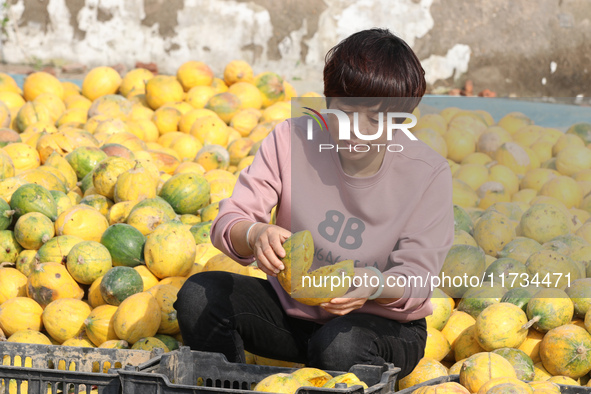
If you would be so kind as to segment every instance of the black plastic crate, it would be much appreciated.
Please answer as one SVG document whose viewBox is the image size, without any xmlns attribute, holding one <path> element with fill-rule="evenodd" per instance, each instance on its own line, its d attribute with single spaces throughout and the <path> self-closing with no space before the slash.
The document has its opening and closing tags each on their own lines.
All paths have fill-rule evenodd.
<svg viewBox="0 0 591 394">
<path fill-rule="evenodd" d="M 233 363 L 228 362 L 224 355 L 215 353 L 192 351 L 187 347 L 181 347 L 179 350 L 162 355 L 159 363 L 150 367 L 142 366 L 138 368 L 130 366 L 117 371 L 121 379 L 124 394 L 168 394 L 219 393 L 252 394 L 254 385 L 268 376 L 277 373 L 291 373 L 298 369 L 292 368 Z M 355 365 L 348 371 L 353 373 L 369 387 L 365 391 L 361 385 L 357 385 L 345 388 L 337 388 L 331 389 L 325 388 L 305 387 L 299 388 L 296 394 L 344 393 L 349 394 L 385 394 L 394 392 L 395 383 L 400 369 L 391 364 L 385 364 L 381 366 L 363 365 Z M 345 373 L 337 371 L 326 371 L 333 376 Z"/>
<path fill-rule="evenodd" d="M 55 393 L 61 392 L 70 394 L 91 393 L 92 388 L 98 389 L 100 394 L 119 394 L 121 386 L 120 380 L 116 372 L 103 373 L 104 369 L 125 367 L 127 365 L 141 365 L 145 368 L 158 363 L 163 350 L 159 349 L 153 352 L 137 350 L 92 348 L 1 342 L 0 347 L 0 393 L 15 392 L 43 394 L 48 392 Z"/>
<path fill-rule="evenodd" d="M 447 382 L 454 382 L 459 383 L 459 374 L 452 374 L 452 375 L 435 378 L 397 392 L 397 394 L 410 394 L 418 388 L 425 386 L 431 386 Z M 591 387 L 558 384 L 563 394 L 591 394 Z"/>
</svg>

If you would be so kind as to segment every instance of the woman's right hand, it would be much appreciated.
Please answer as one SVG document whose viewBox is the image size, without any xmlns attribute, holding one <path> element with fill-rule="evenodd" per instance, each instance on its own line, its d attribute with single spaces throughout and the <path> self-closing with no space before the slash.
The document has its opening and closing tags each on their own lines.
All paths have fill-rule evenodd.
<svg viewBox="0 0 591 394">
<path fill-rule="evenodd" d="M 257 261 L 257 267 L 268 275 L 276 277 L 279 272 L 284 269 L 283 263 L 280 259 L 284 257 L 286 253 L 282 245 L 291 236 L 291 232 L 279 226 L 270 224 L 261 223 L 257 223 L 252 228 L 248 236 L 248 244 L 252 247 L 254 255 Z"/>
</svg>

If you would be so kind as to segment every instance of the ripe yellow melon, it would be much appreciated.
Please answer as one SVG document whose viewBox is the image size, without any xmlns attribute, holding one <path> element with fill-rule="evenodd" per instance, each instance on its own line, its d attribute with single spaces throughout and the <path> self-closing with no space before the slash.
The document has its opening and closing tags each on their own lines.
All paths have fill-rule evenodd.
<svg viewBox="0 0 591 394">
<path fill-rule="evenodd" d="M 474 207 L 478 206 L 479 198 L 476 192 L 469 185 L 462 181 L 456 178 L 455 177 L 452 181 L 453 188 L 452 193 L 453 204 L 461 206 L 463 208 Z"/>
<path fill-rule="evenodd" d="M 81 95 L 82 93 L 82 89 L 78 85 L 73 82 L 67 81 L 61 81 L 62 85 L 64 88 L 64 100 L 68 98 L 69 97 L 73 97 L 77 96 L 82 97 Z"/>
<path fill-rule="evenodd" d="M 268 376 L 255 385 L 253 389 L 255 391 L 276 393 L 283 394 L 293 394 L 303 385 L 302 381 L 288 373 L 276 373 Z"/>
<path fill-rule="evenodd" d="M 171 107 L 163 106 L 155 110 L 151 120 L 158 129 L 160 135 L 172 132 L 178 131 L 178 124 L 181 118 L 182 114 L 178 109 Z"/>
<path fill-rule="evenodd" d="M 504 165 L 509 168 L 515 173 L 519 175 L 523 175 L 531 168 L 532 164 L 530 157 L 523 147 L 513 142 L 506 142 L 498 148 L 495 154 L 495 158 L 498 162 L 500 164 Z"/>
<path fill-rule="evenodd" d="M 214 88 L 210 86 L 200 85 L 202 86 L 196 86 L 192 88 L 188 91 L 186 96 L 185 101 L 190 104 L 193 108 L 198 109 L 204 108 L 210 98 L 214 96 L 216 92 Z"/>
<path fill-rule="evenodd" d="M 552 158 L 552 151 L 553 143 L 548 141 L 538 141 L 531 145 L 530 148 L 536 155 L 539 161 L 542 163 Z"/>
<path fill-rule="evenodd" d="M 203 62 L 199 61 L 188 61 L 181 65 L 177 71 L 176 76 L 183 88 L 185 92 L 196 86 L 204 85 L 208 86 L 211 85 L 214 77 L 213 73 L 209 66 Z M 179 99 L 174 101 L 180 101 Z"/>
<path fill-rule="evenodd" d="M 567 207 L 565 208 L 579 207 L 583 199 L 583 195 L 581 187 L 575 180 L 568 176 L 561 175 L 547 181 L 542 187 L 539 192 L 540 195 L 545 196 L 554 197 L 563 203 Z"/>
<path fill-rule="evenodd" d="M 226 146 L 228 141 L 228 128 L 225 122 L 217 116 L 199 117 L 195 120 L 190 130 L 190 134 L 197 138 L 203 145 L 212 144 Z"/>
<path fill-rule="evenodd" d="M 444 137 L 448 150 L 447 158 L 455 161 L 456 162 L 460 162 L 471 153 L 476 152 L 476 136 L 471 132 L 464 129 L 453 129 L 447 131 Z"/>
<path fill-rule="evenodd" d="M 419 362 L 412 372 L 400 380 L 398 384 L 399 389 L 403 390 L 416 385 L 427 381 L 431 379 L 439 378 L 447 375 L 447 369 L 437 360 L 424 357 Z"/>
<path fill-rule="evenodd" d="M 26 297 L 16 297 L 8 300 L 0 305 L 0 327 L 5 335 L 9 336 L 21 330 L 30 330 L 41 331 L 43 324 L 42 318 L 43 308 L 33 299 Z"/>
<path fill-rule="evenodd" d="M 140 93 L 145 93 L 145 83 L 155 76 L 151 71 L 143 68 L 136 68 L 126 73 L 122 80 L 121 84 L 119 88 L 119 93 L 126 97 L 127 97 L 133 92 L 137 94 Z"/>
<path fill-rule="evenodd" d="M 466 359 L 462 365 L 459 376 L 461 384 L 465 387 L 472 393 L 477 393 L 482 386 L 492 379 L 500 377 L 505 377 L 516 378 L 516 373 L 511 363 L 501 356 L 491 352 L 480 352 Z"/>
<path fill-rule="evenodd" d="M 252 67 L 246 61 L 240 60 L 232 60 L 225 66 L 223 75 L 224 77 L 224 81 L 228 87 L 238 82 L 253 82 L 254 79 Z"/>
<path fill-rule="evenodd" d="M 233 116 L 241 109 L 241 99 L 229 91 L 225 92 L 216 94 L 209 99 L 205 107 L 207 109 L 214 111 L 225 123 L 229 123 Z"/>
<path fill-rule="evenodd" d="M 487 165 L 492 164 L 493 159 L 488 155 L 484 153 L 480 152 L 474 152 L 465 157 L 460 164 L 464 165 L 465 164 L 476 164 Z"/>
<path fill-rule="evenodd" d="M 25 171 L 39 167 L 41 163 L 41 160 L 39 154 L 36 149 L 24 143 L 12 143 L 2 148 L 9 156 L 14 166 L 16 175 L 18 175 Z"/>
<path fill-rule="evenodd" d="M 86 74 L 82 83 L 82 95 L 93 101 L 102 96 L 115 94 L 118 90 L 122 82 L 122 78 L 116 70 L 110 67 L 102 66 L 100 67 L 95 67 Z"/>
<path fill-rule="evenodd" d="M 125 299 L 119 306 L 113 317 L 114 330 L 117 336 L 131 344 L 133 344 L 143 337 L 155 336 L 161 321 L 160 308 L 156 299 L 150 293 L 144 292 L 140 292 L 132 295 Z"/>
<path fill-rule="evenodd" d="M 59 127 L 66 125 L 71 125 L 84 124 L 87 120 L 88 116 L 87 115 L 87 109 L 81 108 L 75 108 L 69 109 L 64 111 L 60 117 L 56 121 L 56 125 Z"/>
<path fill-rule="evenodd" d="M 283 80 L 277 73 L 266 71 L 255 76 L 253 83 L 261 93 L 263 101 L 262 104 L 262 108 L 265 108 L 275 103 L 275 102 L 283 100 L 285 95 L 283 84 Z"/>
<path fill-rule="evenodd" d="M 512 137 L 513 141 L 517 143 L 523 147 L 529 147 L 539 139 L 544 129 L 543 127 L 536 125 L 528 125 L 523 127 L 514 133 L 513 133 Z"/>
<path fill-rule="evenodd" d="M 553 146 L 552 153 L 554 157 L 558 156 L 559 152 L 568 147 L 576 146 L 585 147 L 585 141 L 576 134 L 562 134 L 557 140 Z"/>
<path fill-rule="evenodd" d="M 464 330 L 459 336 L 456 341 L 454 348 L 454 360 L 462 360 L 467 358 L 477 353 L 486 351 L 480 346 L 477 338 L 477 334 L 476 325 L 472 325 Z"/>
<path fill-rule="evenodd" d="M 55 120 L 48 108 L 34 101 L 29 101 L 19 108 L 17 112 L 13 114 L 14 116 L 14 126 L 16 126 L 15 130 L 22 132 L 29 126 L 38 122 L 49 122 L 54 124 Z"/>
<path fill-rule="evenodd" d="M 581 171 L 591 169 L 591 150 L 584 146 L 574 145 L 563 148 L 556 156 L 556 167 L 559 172 L 564 175 L 569 176 Z"/>
<path fill-rule="evenodd" d="M 67 110 L 64 103 L 60 97 L 53 93 L 46 92 L 38 95 L 33 101 L 38 104 L 47 109 L 49 113 L 51 118 L 54 122 L 58 120 L 62 114 Z"/>
<path fill-rule="evenodd" d="M 158 285 L 151 287 L 147 292 L 153 295 L 159 305 L 161 313 L 161 321 L 158 329 L 158 333 L 172 335 L 179 333 L 180 331 L 176 310 L 174 309 L 173 305 L 177 298 L 178 288 L 169 284 L 158 284 Z"/>
<path fill-rule="evenodd" d="M 224 81 L 224 80 L 220 78 L 214 77 L 211 86 L 215 89 L 215 93 L 221 93 L 227 91 L 228 91 L 228 87 Z"/>
<path fill-rule="evenodd" d="M 94 308 L 96 308 L 101 305 L 105 305 L 107 303 L 104 300 L 100 291 L 100 285 L 103 277 L 101 276 L 94 281 L 90 287 L 88 291 L 88 300 L 90 305 Z"/>
<path fill-rule="evenodd" d="M 426 358 L 433 359 L 439 361 L 443 360 L 451 350 L 451 346 L 445 336 L 440 331 L 436 329 L 431 327 L 427 327 L 427 338 L 424 356 Z"/>
<path fill-rule="evenodd" d="M 507 130 L 510 134 L 514 134 L 522 128 L 529 125 L 533 124 L 532 120 L 524 114 L 519 112 L 511 112 L 502 117 L 499 121 L 497 125 Z"/>
<path fill-rule="evenodd" d="M 464 182 L 470 186 L 473 190 L 477 190 L 488 179 L 489 171 L 487 167 L 481 164 L 463 164 L 454 174 L 454 178 L 458 179 Z"/>
<path fill-rule="evenodd" d="M 551 169 L 545 168 L 537 168 L 531 170 L 527 172 L 521 180 L 520 185 L 521 189 L 533 189 L 539 192 L 544 184 L 560 175 L 557 171 Z"/>
<path fill-rule="evenodd" d="M 101 115 L 106 116 L 101 120 L 117 119 L 126 120 L 130 114 L 133 106 L 132 102 L 122 96 L 112 94 L 114 95 L 106 95 L 97 98 L 89 109 L 88 114 L 89 119 L 96 116 Z"/>
<path fill-rule="evenodd" d="M 542 332 L 547 332 L 555 328 L 566 324 L 572 321 L 574 310 L 574 305 L 567 293 L 559 288 L 543 288 L 537 292 L 527 304 L 527 315 L 530 320 L 527 327 L 531 326 L 535 329 Z M 551 262 L 550 266 L 556 266 L 556 271 L 561 272 L 563 267 L 560 267 L 561 257 L 557 252 L 541 251 L 537 253 L 543 253 L 542 259 L 549 260 L 554 257 L 555 261 Z M 537 270 L 543 278 L 544 271 Z M 529 263 L 528 268 L 533 264 Z"/>
<path fill-rule="evenodd" d="M 26 297 L 26 292 L 27 276 L 15 268 L 4 267 L 0 269 L 0 304 L 1 304 L 10 299 L 17 297 Z"/>
<path fill-rule="evenodd" d="M 500 164 L 496 164 L 489 167 L 489 174 L 488 181 L 498 182 L 502 184 L 509 195 L 512 195 L 518 191 L 520 187 L 520 181 L 517 175 L 509 168 Z"/>
<path fill-rule="evenodd" d="M 281 122 L 291 117 L 291 104 L 284 101 L 280 101 L 268 107 L 263 110 L 262 119 L 263 122 Z"/>
<path fill-rule="evenodd" d="M 525 340 L 518 348 L 527 354 L 532 360 L 535 363 L 539 362 L 540 360 L 539 352 L 540 344 L 545 334 L 533 329 L 529 328 L 527 336 Z"/>
<path fill-rule="evenodd" d="M 93 309 L 88 315 L 83 324 L 85 328 L 85 331 L 89 339 L 97 346 L 99 346 L 106 341 L 118 339 L 116 332 L 115 334 L 114 320 L 114 316 L 118 308 L 112 305 L 102 305 Z"/>
<path fill-rule="evenodd" d="M 476 338 L 479 344 L 484 350 L 489 351 L 505 347 L 510 347 L 517 348 L 525 341 L 528 331 L 524 326 L 527 322 L 527 317 L 524 311 L 519 307 L 513 304 L 506 302 L 501 302 L 486 307 L 478 316 L 475 323 L 476 331 Z"/>
<path fill-rule="evenodd" d="M 126 122 L 129 132 L 135 135 L 142 140 L 146 142 L 154 142 L 158 140 L 159 134 L 158 128 L 156 126 L 150 119 L 137 119 L 135 120 L 129 120 Z"/>
<path fill-rule="evenodd" d="M 482 209 L 486 209 L 493 205 L 497 203 L 506 202 L 510 202 L 511 197 L 503 184 L 499 182 L 491 181 L 487 181 L 478 188 L 477 193 L 479 198 L 478 207 Z"/>
<path fill-rule="evenodd" d="M 495 257 L 497 257 L 498 252 L 503 249 L 504 246 L 515 238 L 515 229 L 513 223 L 504 215 L 493 210 L 494 211 L 485 212 L 476 223 L 474 227 L 474 238 L 478 244 L 484 251 L 488 255 Z"/>
<path fill-rule="evenodd" d="M 479 394 L 483 394 L 488 393 L 490 389 L 497 388 L 501 390 L 499 392 L 503 392 L 502 390 L 511 390 L 511 392 L 526 394 L 533 394 L 534 389 L 526 383 L 516 378 L 506 377 L 493 378 L 495 379 L 490 380 L 481 387 L 478 392 Z M 498 392 L 495 390 L 492 390 L 490 394 Z M 498 387 L 502 385 L 503 388 Z"/>
<path fill-rule="evenodd" d="M 540 356 L 543 364 L 547 371 L 553 375 L 560 375 L 575 379 L 579 378 L 591 371 L 591 335 L 583 328 L 571 324 L 567 324 L 549 331 L 544 337 L 540 345 Z"/>
<path fill-rule="evenodd" d="M 114 189 L 114 201 L 117 203 L 125 201 L 133 201 L 142 200 L 148 198 L 152 198 L 156 197 L 156 182 L 152 175 L 137 161 L 133 168 L 122 173 L 118 177 Z"/>
<path fill-rule="evenodd" d="M 184 92 L 183 87 L 174 76 L 158 75 L 151 79 L 146 84 L 146 99 L 149 106 L 155 110 L 168 103 L 173 102 L 182 101 L 184 97 Z"/>
<path fill-rule="evenodd" d="M 261 93 L 254 84 L 247 82 L 238 82 L 229 87 L 228 92 L 234 94 L 240 101 L 241 105 L 241 109 L 247 109 L 249 108 L 258 109 L 262 107 L 263 97 Z"/>
<path fill-rule="evenodd" d="M 20 330 L 15 333 L 8 338 L 6 342 L 21 343 L 33 344 L 48 345 L 53 345 L 52 341 L 47 336 L 42 333 L 38 331 L 32 330 Z M 15 356 L 15 366 L 20 366 L 22 360 L 19 356 Z M 30 361 L 27 356 L 25 360 L 25 367 L 32 367 L 29 365 Z M 5 356 L 4 359 L 5 361 L 7 356 Z"/>
<path fill-rule="evenodd" d="M 22 94 L 22 91 L 16 82 L 13 77 L 6 73 L 1 72 L 0 75 L 0 91 L 5 92 L 3 91 L 13 92 L 18 94 Z"/>
<path fill-rule="evenodd" d="M 62 346 L 66 346 L 79 347 L 77 348 L 84 347 L 91 348 L 95 347 L 94 345 L 86 335 L 81 335 L 83 336 L 71 338 L 66 341 L 62 343 Z M 64 368 L 60 368 L 62 369 L 66 369 L 64 364 Z M 63 365 L 61 362 L 58 364 Z M 72 363 L 70 367 L 71 369 L 72 367 Z"/>
<path fill-rule="evenodd" d="M 464 330 L 469 327 L 475 324 L 475 319 L 467 313 L 462 311 L 454 310 L 451 315 L 448 321 L 444 327 L 441 331 L 451 345 L 451 349 L 454 350 L 455 343 L 457 339 Z"/>
<path fill-rule="evenodd" d="M 468 131 L 473 134 L 476 142 L 479 138 L 482 133 L 483 133 L 488 129 L 487 125 L 480 115 L 476 114 L 473 112 L 464 111 L 457 114 L 448 122 L 448 126 L 447 133 L 457 130 L 463 130 Z"/>
<path fill-rule="evenodd" d="M 145 105 L 141 103 L 135 102 L 132 97 L 129 102 L 132 102 L 132 107 L 129 114 L 128 119 L 129 120 L 151 119 L 154 112 L 148 105 L 147 102 Z M 146 95 L 141 95 L 144 96 Z"/>
<path fill-rule="evenodd" d="M 64 99 L 64 104 L 66 105 L 66 109 L 82 109 L 88 111 L 92 104 L 92 101 L 81 95 L 73 95 Z"/>
<path fill-rule="evenodd" d="M 109 157 L 104 160 L 94 169 L 93 176 L 93 185 L 98 193 L 110 199 L 114 199 L 114 189 L 119 175 L 133 168 L 133 164 L 130 160 L 120 157 Z"/>
<path fill-rule="evenodd" d="M 196 250 L 195 239 L 189 230 L 185 228 L 182 224 L 173 222 L 168 222 L 160 225 L 151 233 L 147 236 L 147 240 L 144 249 L 146 265 L 155 276 L 162 278 L 173 276 L 183 276 L 190 270 L 195 259 Z"/>
<path fill-rule="evenodd" d="M 565 134 L 560 130 L 555 128 L 544 128 L 539 139 L 538 138 L 538 142 L 549 142 L 553 145 L 557 142 L 560 137 Z"/>
<path fill-rule="evenodd" d="M 97 210 L 87 205 L 83 205 L 79 204 L 67 209 L 59 215 L 55 223 L 56 235 L 75 235 L 85 240 L 95 241 L 99 242 L 103 233 L 109 226 L 106 217 Z"/>
<path fill-rule="evenodd" d="M 147 291 L 148 290 L 159 283 L 159 279 L 144 265 L 139 265 L 133 268 L 139 273 L 142 278 L 143 284 L 143 291 Z"/>
<path fill-rule="evenodd" d="M 522 216 L 519 227 L 523 235 L 540 243 L 543 243 L 557 236 L 570 233 L 570 217 L 559 208 L 553 205 L 546 203 L 532 205 Z"/>
<path fill-rule="evenodd" d="M 85 302 L 78 299 L 70 298 L 62 298 L 49 303 L 44 310 L 42 316 L 45 329 L 57 342 L 62 343 L 69 339 L 79 335 L 84 331 L 84 321 L 91 312 L 91 307 Z"/>
<path fill-rule="evenodd" d="M 19 244 L 26 249 L 32 249 L 36 250 L 55 235 L 55 230 L 54 225 L 48 217 L 41 213 L 37 212 L 30 212 L 18 218 L 14 228 L 14 235 Z"/>
<path fill-rule="evenodd" d="M 62 101 L 64 97 L 64 89 L 60 81 L 54 76 L 46 72 L 40 71 L 42 72 L 35 72 L 27 76 L 23 85 L 23 94 L 26 101 L 30 101 L 35 100 L 36 97 L 43 93 L 51 93 L 56 95 Z"/>
</svg>

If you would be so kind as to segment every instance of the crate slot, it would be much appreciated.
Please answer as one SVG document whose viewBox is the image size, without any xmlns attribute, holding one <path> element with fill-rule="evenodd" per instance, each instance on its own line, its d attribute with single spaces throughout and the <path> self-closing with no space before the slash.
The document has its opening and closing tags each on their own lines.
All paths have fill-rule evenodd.
<svg viewBox="0 0 591 394">
<path fill-rule="evenodd" d="M 54 394 L 60 392 L 71 394 L 85 393 L 90 394 L 93 387 L 98 389 L 100 394 L 119 394 L 121 390 L 121 383 L 117 374 L 107 371 L 109 367 L 123 367 L 127 365 L 133 365 L 142 371 L 142 366 L 149 367 L 157 364 L 163 352 L 159 349 L 153 352 L 137 350 L 69 347 L 70 346 L 43 345 L 2 342 L 0 346 L 0 354 L 2 361 L 0 368 L 0 380 L 3 384 L 2 393 L 8 393 L 10 381 L 14 380 L 13 386 L 20 382 L 27 382 L 28 393 L 47 393 L 49 389 Z"/>
</svg>

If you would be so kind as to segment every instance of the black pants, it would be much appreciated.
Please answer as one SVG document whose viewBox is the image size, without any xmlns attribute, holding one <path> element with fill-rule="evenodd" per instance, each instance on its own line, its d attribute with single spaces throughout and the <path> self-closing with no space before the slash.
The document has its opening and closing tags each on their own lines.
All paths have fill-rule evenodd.
<svg viewBox="0 0 591 394">
<path fill-rule="evenodd" d="M 287 316 L 274 290 L 267 280 L 224 272 L 213 271 L 195 274 L 187 280 L 179 292 L 174 305 L 185 345 L 195 350 L 223 353 L 230 362 L 245 362 L 244 350 L 264 357 L 301 363 L 307 366 L 336 371 L 348 371 L 353 364 L 380 365 L 387 361 L 402 369 L 399 378 L 410 373 L 424 355 L 427 334 L 425 319 L 402 323 L 374 315 L 354 313 L 334 318 L 324 325 Z"/>
</svg>

